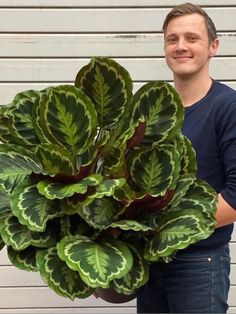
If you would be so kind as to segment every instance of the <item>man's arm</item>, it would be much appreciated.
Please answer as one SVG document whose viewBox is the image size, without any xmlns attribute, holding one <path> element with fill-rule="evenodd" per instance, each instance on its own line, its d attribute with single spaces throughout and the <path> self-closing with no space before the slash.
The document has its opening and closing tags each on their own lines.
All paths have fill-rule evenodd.
<svg viewBox="0 0 236 314">
<path fill-rule="evenodd" d="M 218 194 L 218 204 L 216 214 L 216 219 L 217 221 L 216 228 L 222 227 L 226 225 L 230 224 L 236 221 L 236 210 L 229 205 L 224 199 L 221 194 Z"/>
</svg>

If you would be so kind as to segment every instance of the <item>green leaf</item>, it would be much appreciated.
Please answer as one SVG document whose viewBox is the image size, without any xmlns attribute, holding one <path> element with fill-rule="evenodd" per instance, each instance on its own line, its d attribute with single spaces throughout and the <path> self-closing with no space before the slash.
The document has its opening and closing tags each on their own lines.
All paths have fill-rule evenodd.
<svg viewBox="0 0 236 314">
<path fill-rule="evenodd" d="M 39 193 L 43 195 L 47 198 L 52 200 L 53 199 L 62 199 L 74 195 L 75 193 L 84 194 L 88 191 L 88 187 L 92 187 L 97 185 L 101 182 L 103 177 L 100 174 L 96 173 L 94 174 L 89 176 L 82 180 L 77 183 L 67 184 L 52 182 L 48 180 L 44 180 L 39 182 L 37 186 Z"/>
<path fill-rule="evenodd" d="M 82 152 L 87 149 L 87 147 L 93 143 L 97 130 L 97 114 L 92 102 L 82 91 L 75 87 L 68 85 L 62 85 L 60 86 L 48 88 L 41 98 L 39 112 L 39 124 L 49 142 L 59 145 L 68 149 L 75 157 L 78 151 Z"/>
<path fill-rule="evenodd" d="M 185 136 L 183 136 L 182 145 L 183 153 L 182 151 L 181 169 L 181 173 L 191 173 L 195 175 L 197 170 L 196 153 L 189 139 Z"/>
<path fill-rule="evenodd" d="M 112 223 L 109 227 L 115 228 L 119 228 L 123 230 L 130 230 L 138 232 L 141 231 L 148 231 L 152 229 L 152 228 L 148 226 L 134 220 L 119 220 L 121 221 L 116 221 Z"/>
<path fill-rule="evenodd" d="M 173 176 L 175 173 L 176 166 L 178 166 L 179 160 L 179 155 L 174 146 L 166 144 L 168 145 L 160 145 L 159 148 L 135 149 L 128 157 L 127 166 L 129 170 L 132 179 L 136 187 L 141 191 L 148 193 L 153 196 L 163 196 L 173 181 Z"/>
<path fill-rule="evenodd" d="M 171 209 L 169 210 L 173 210 L 173 207 L 177 207 L 189 188 L 194 182 L 196 178 L 195 177 L 193 174 L 184 174 L 186 175 L 181 175 L 178 180 L 175 191 L 175 193 L 172 199 L 171 204 Z"/>
<path fill-rule="evenodd" d="M 4 241 L 2 239 L 0 235 L 0 252 L 5 245 Z"/>
<path fill-rule="evenodd" d="M 28 229 L 32 231 L 36 231 L 40 232 L 45 231 L 48 220 L 58 217 L 63 216 L 63 211 L 58 200 L 53 201 L 46 198 L 38 192 L 36 185 L 33 184 L 29 185 L 24 185 L 16 187 L 13 192 L 11 196 L 11 206 L 13 214 L 17 217 L 22 225 L 26 225 Z"/>
<path fill-rule="evenodd" d="M 93 199 L 93 201 L 86 205 L 84 205 L 78 208 L 78 212 L 83 219 L 91 226 L 95 228 L 102 229 L 106 228 L 124 211 L 124 207 L 121 203 L 117 202 L 114 198 L 110 197 L 104 197 L 102 198 L 97 198 Z"/>
<path fill-rule="evenodd" d="M 158 232 L 157 236 L 152 239 L 146 246 L 145 251 L 145 258 L 150 261 L 156 261 L 160 259 L 160 257 L 165 257 L 173 255 L 178 249 L 183 249 L 187 247 L 191 244 L 206 238 L 209 237 L 212 232 L 209 232 L 204 224 L 204 220 L 203 216 L 199 211 L 194 209 L 189 208 L 187 209 L 180 210 L 177 212 L 170 212 L 166 213 L 161 217 L 157 223 L 157 228 Z"/>
<path fill-rule="evenodd" d="M 20 224 L 17 218 L 12 213 L 10 209 L 5 209 L 0 211 L 0 233 L 3 240 L 7 246 L 11 246 L 15 250 L 23 250 L 31 245 L 37 247 L 49 247 L 55 243 L 55 238 L 53 234 L 53 231 L 49 225 L 46 231 L 41 233 L 37 232 L 33 232 L 29 230 L 26 226 Z"/>
<path fill-rule="evenodd" d="M 7 251 L 9 259 L 14 266 L 20 269 L 27 271 L 38 271 L 38 269 L 36 265 L 36 253 L 38 249 L 38 248 L 30 246 L 23 250 L 22 251 L 18 251 L 14 250 L 11 246 L 7 246 Z"/>
<path fill-rule="evenodd" d="M 38 251 L 36 257 L 37 263 L 41 276 L 48 286 L 55 291 L 58 295 L 69 298 L 73 301 L 76 297 L 81 298 L 85 298 L 91 295 L 95 290 L 88 286 L 82 281 L 78 272 L 72 270 L 57 256 L 57 248 L 53 247 L 45 250 Z"/>
<path fill-rule="evenodd" d="M 75 85 L 83 90 L 92 100 L 96 107 L 96 110 L 98 114 L 99 126 L 102 128 L 111 128 L 119 122 L 125 110 L 125 107 L 131 102 L 132 96 L 132 81 L 128 72 L 118 63 L 111 59 L 103 57 L 95 57 L 97 58 L 92 58 L 90 63 L 82 68 L 81 68 L 76 77 Z"/>
<path fill-rule="evenodd" d="M 129 294 L 133 293 L 147 282 L 149 278 L 149 266 L 147 261 L 145 261 L 143 257 L 141 252 L 133 245 L 129 245 L 129 249 L 131 250 L 133 257 L 133 265 L 131 269 L 126 275 L 119 279 L 115 279 L 112 283 L 112 284 L 117 292 L 124 294 Z"/>
<path fill-rule="evenodd" d="M 9 127 L 10 121 L 10 115 L 9 117 L 11 107 L 9 106 L 12 104 L 7 104 L 9 105 L 0 106 L 0 142 L 4 143 L 13 142 L 15 141 L 10 133 Z"/>
<path fill-rule="evenodd" d="M 41 163 L 45 173 L 46 173 L 51 176 L 55 176 L 56 174 L 63 173 L 68 175 L 72 175 L 75 174 L 76 168 L 74 167 L 70 152 L 69 152 L 58 145 L 46 143 L 38 145 L 37 145 L 34 150 L 36 155 L 39 159 Z"/>
<path fill-rule="evenodd" d="M 123 277 L 131 269 L 133 262 L 132 254 L 127 246 L 123 243 L 117 240 L 110 239 L 108 240 L 103 239 L 101 242 L 97 243 L 86 237 L 80 235 L 72 237 L 66 237 L 60 241 L 57 247 L 59 257 L 66 262 L 69 267 L 74 270 L 79 272 L 82 279 L 86 284 L 93 288 L 100 287 L 105 288 L 109 287 L 109 282 L 114 279 Z"/>
<path fill-rule="evenodd" d="M 19 93 L 15 96 L 13 101 L 11 105 L 11 108 L 9 116 L 10 121 L 9 126 L 9 130 L 13 138 L 12 143 L 16 143 L 20 145 L 25 146 L 39 143 L 39 140 L 35 132 L 33 116 L 32 117 L 33 106 L 37 105 L 39 101 L 40 95 L 39 91 L 30 90 Z"/>
<path fill-rule="evenodd" d="M 146 84 L 139 89 L 134 96 L 133 104 L 134 108 L 133 119 L 136 123 L 144 117 L 146 121 L 146 131 L 143 140 L 144 143 L 153 144 L 165 140 L 169 140 L 176 136 L 180 132 L 184 116 L 184 112 L 182 103 L 180 97 L 172 86 L 166 82 L 160 82 L 151 82 Z"/>
<path fill-rule="evenodd" d="M 216 221 L 215 219 L 215 215 L 217 207 L 218 197 L 216 191 L 207 183 L 204 180 L 197 178 L 193 184 L 189 188 L 186 193 L 182 198 L 180 203 L 179 203 L 178 207 L 185 208 L 190 206 L 191 203 L 192 208 L 195 208 L 202 213 L 204 217 L 204 221 L 205 225 L 209 232 L 213 232 L 215 228 Z"/>
<path fill-rule="evenodd" d="M 39 162 L 36 157 L 33 157 L 30 151 L 24 150 L 24 154 L 20 147 L 18 147 L 13 144 L 0 144 L 0 185 L 3 185 L 6 191 L 10 192 L 14 186 L 24 181 L 26 177 L 28 177 L 32 172 L 37 173 L 43 173 L 43 170 Z"/>
</svg>

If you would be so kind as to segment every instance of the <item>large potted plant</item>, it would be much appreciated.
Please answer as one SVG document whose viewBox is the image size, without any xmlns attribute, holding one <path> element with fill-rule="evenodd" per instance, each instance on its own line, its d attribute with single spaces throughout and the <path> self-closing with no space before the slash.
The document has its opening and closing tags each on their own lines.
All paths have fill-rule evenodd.
<svg viewBox="0 0 236 314">
<path fill-rule="evenodd" d="M 0 108 L 0 235 L 0 248 L 7 246 L 8 255 L 14 266 L 27 271 L 39 271 L 48 286 L 60 295 L 71 299 L 88 297 L 98 288 L 112 288 L 121 294 L 127 295 L 134 294 L 139 287 L 145 284 L 149 277 L 148 264 L 161 260 L 168 262 L 177 251 L 211 235 L 215 224 L 216 192 L 205 182 L 196 178 L 196 165 L 195 154 L 190 142 L 181 132 L 181 128 L 184 114 L 181 100 L 172 86 L 163 81 L 147 83 L 133 95 L 132 88 L 132 81 L 129 74 L 120 64 L 109 58 L 94 58 L 79 71 L 76 77 L 75 86 L 63 85 L 47 88 L 41 91 L 30 90 L 17 94 L 11 103 Z"/>
</svg>

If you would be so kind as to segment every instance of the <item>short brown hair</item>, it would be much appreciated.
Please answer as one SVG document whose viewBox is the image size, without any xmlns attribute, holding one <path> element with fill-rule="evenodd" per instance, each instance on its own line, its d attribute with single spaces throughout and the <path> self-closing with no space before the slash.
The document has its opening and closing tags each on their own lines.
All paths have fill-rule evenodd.
<svg viewBox="0 0 236 314">
<path fill-rule="evenodd" d="M 216 28 L 213 22 L 206 12 L 198 5 L 197 5 L 190 3 L 186 3 L 175 6 L 170 12 L 169 12 L 164 21 L 162 29 L 165 34 L 168 25 L 169 23 L 173 18 L 189 14 L 193 14 L 196 13 L 201 15 L 204 19 L 208 34 L 209 42 L 211 42 L 217 38 L 217 35 Z"/>
</svg>

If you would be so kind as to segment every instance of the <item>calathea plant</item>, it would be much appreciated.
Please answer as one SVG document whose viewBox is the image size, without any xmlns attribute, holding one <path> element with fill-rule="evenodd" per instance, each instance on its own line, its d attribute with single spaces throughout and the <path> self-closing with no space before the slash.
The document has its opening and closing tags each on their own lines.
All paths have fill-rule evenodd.
<svg viewBox="0 0 236 314">
<path fill-rule="evenodd" d="M 189 141 L 181 132 L 181 128 L 184 114 L 181 100 L 172 86 L 165 82 L 148 82 L 133 95 L 130 75 L 121 65 L 109 58 L 94 58 L 79 71 L 76 77 L 75 86 L 63 85 L 47 88 L 41 91 L 30 90 L 17 94 L 11 103 L 1 107 L 0 112 L 0 194 L 0 248 L 6 245 L 9 258 L 16 267 L 29 271 L 39 271 L 48 286 L 60 295 L 73 299 L 89 297 L 97 287 L 107 288 L 111 287 L 123 294 L 132 294 L 147 281 L 149 276 L 148 267 L 149 263 L 161 260 L 168 262 L 177 251 L 211 235 L 215 224 L 214 214 L 216 206 L 216 194 L 206 182 L 196 178 L 196 163 L 194 151 Z"/>
</svg>

